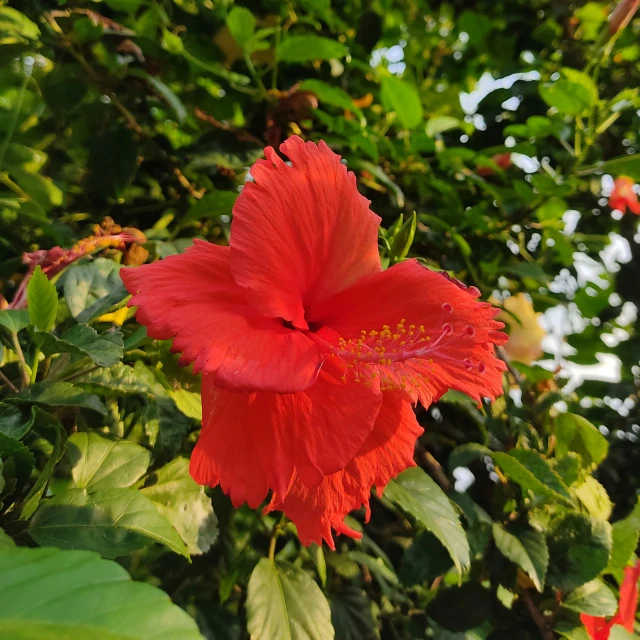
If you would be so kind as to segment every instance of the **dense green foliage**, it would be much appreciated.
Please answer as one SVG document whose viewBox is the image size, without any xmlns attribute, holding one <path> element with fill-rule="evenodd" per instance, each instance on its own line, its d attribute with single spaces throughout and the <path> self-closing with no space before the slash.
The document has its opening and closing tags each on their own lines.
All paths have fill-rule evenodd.
<svg viewBox="0 0 640 640">
<path fill-rule="evenodd" d="M 280 640 L 337 640 L 587 638 L 578 614 L 613 615 L 623 567 L 633 560 L 639 533 L 640 337 L 635 306 L 640 304 L 639 217 L 612 215 L 607 200 L 610 179 L 625 175 L 640 181 L 639 19 L 612 35 L 605 22 L 614 5 L 605 2 L 364 0 L 0 0 L 0 591 L 0 637 L 7 639 L 186 638 Z M 135 265 L 181 252 L 197 237 L 226 244 L 234 202 L 253 161 L 293 133 L 326 142 L 344 158 L 383 222 L 379 249 L 387 266 L 412 255 L 480 289 L 485 299 L 527 293 L 552 330 L 545 367 L 510 360 L 504 397 L 480 407 L 456 392 L 417 416 L 425 429 L 416 450 L 417 467 L 401 474 L 373 504 L 370 524 L 358 513 L 348 524 L 364 532 L 361 542 L 339 537 L 336 551 L 299 545 L 292 523 L 244 507 L 235 511 L 221 491 L 199 488 L 188 475 L 188 458 L 200 430 L 200 379 L 178 365 L 168 343 L 151 341 L 125 308 L 127 297 L 118 274 L 121 263 Z M 24 290 L 22 253 L 72 245 L 97 233 L 54 273 L 38 267 Z M 463 493 L 455 490 L 466 467 L 476 479 Z M 129 233 L 125 243 L 103 239 Z"/>
</svg>

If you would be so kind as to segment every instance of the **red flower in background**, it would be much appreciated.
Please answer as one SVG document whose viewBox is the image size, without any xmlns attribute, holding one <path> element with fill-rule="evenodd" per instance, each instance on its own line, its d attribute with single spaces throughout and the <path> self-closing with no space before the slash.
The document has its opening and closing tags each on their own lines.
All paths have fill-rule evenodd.
<svg viewBox="0 0 640 640">
<path fill-rule="evenodd" d="M 356 189 L 355 178 L 323 141 L 317 145 L 293 136 L 280 147 L 292 163 L 289 167 L 270 146 L 251 170 L 255 182 L 247 183 L 235 206 L 229 248 L 197 240 L 184 254 L 121 273 L 140 321 L 154 339 L 174 339 L 173 350 L 182 352 L 181 363 L 203 372 L 203 429 L 191 461 L 191 472 L 197 483 L 221 486 L 236 506 L 246 502 L 255 509 L 272 491 L 268 509 L 282 509 L 297 526 L 302 543 L 325 540 L 333 547 L 332 529 L 357 537 L 342 521 L 351 510 L 367 505 L 372 485 L 382 489 L 391 478 L 412 464 L 414 443 L 421 431 L 410 404 L 419 401 L 426 407 L 449 389 L 458 389 L 476 399 L 501 395 L 503 363 L 495 357 L 493 345 L 507 340 L 490 304 L 477 301 L 479 292 L 409 260 L 383 271 L 378 254 L 377 231 L 380 221 Z"/>
<path fill-rule="evenodd" d="M 510 152 L 495 154 L 489 159 L 501 169 L 504 170 L 508 169 L 512 164 Z M 484 177 L 494 175 L 496 172 L 491 166 L 479 166 L 475 168 L 477 174 Z"/>
<path fill-rule="evenodd" d="M 638 602 L 638 582 L 640 579 L 640 561 L 638 561 L 634 567 L 625 567 L 624 572 L 624 578 L 620 588 L 620 595 L 618 611 L 612 619 L 608 621 L 604 618 L 581 614 L 581 619 L 592 640 L 608 640 L 612 627 L 616 625 L 622 625 L 628 632 L 633 632 L 636 613 Z"/>
<path fill-rule="evenodd" d="M 635 215 L 640 215 L 640 203 L 638 200 L 638 195 L 634 190 L 635 183 L 633 179 L 628 177 L 623 176 L 618 178 L 614 182 L 614 187 L 609 199 L 609 203 L 610 207 L 625 213 L 628 207 Z"/>
</svg>

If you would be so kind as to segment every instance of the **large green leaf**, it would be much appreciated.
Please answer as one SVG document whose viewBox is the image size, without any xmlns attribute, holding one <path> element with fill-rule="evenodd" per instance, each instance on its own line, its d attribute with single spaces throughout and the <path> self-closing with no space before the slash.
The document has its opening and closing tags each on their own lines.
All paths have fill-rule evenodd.
<svg viewBox="0 0 640 640">
<path fill-rule="evenodd" d="M 13 548 L 16 546 L 13 540 L 5 531 L 0 528 L 0 550 L 8 549 L 9 548 Z"/>
<path fill-rule="evenodd" d="M 607 522 L 595 519 L 580 513 L 568 513 L 555 521 L 547 537 L 550 555 L 550 561 L 547 577 L 548 583 L 564 591 L 575 589 L 594 579 L 607 567 L 612 545 L 611 525 Z"/>
<path fill-rule="evenodd" d="M 376 631 L 376 627 L 372 612 L 372 603 L 367 597 L 365 592 L 355 586 L 346 586 L 336 593 L 332 593 L 329 600 L 331 609 L 331 620 L 338 640 L 377 640 L 378 636 Z"/>
<path fill-rule="evenodd" d="M 562 604 L 566 607 L 592 616 L 607 617 L 614 615 L 618 607 L 618 603 L 615 596 L 602 580 L 593 580 L 574 590 L 567 594 L 563 599 Z"/>
<path fill-rule="evenodd" d="M 554 82 L 540 85 L 539 91 L 542 98 L 550 107 L 554 107 L 561 113 L 571 115 L 579 115 L 587 111 L 594 101 L 590 88 L 576 82 L 573 82 L 565 78 L 561 78 Z"/>
<path fill-rule="evenodd" d="M 124 440 L 112 440 L 104 437 L 94 432 L 80 432 L 70 436 L 68 444 L 68 455 L 72 468 L 72 476 L 76 487 L 93 491 L 105 489 L 127 487 L 131 486 L 141 478 L 149 466 L 151 455 L 149 451 L 135 443 Z"/>
<path fill-rule="evenodd" d="M 28 310 L 31 323 L 40 331 L 47 332 L 53 328 L 56 318 L 58 306 L 58 296 L 55 286 L 47 277 L 39 264 L 30 278 L 27 289 Z"/>
<path fill-rule="evenodd" d="M 43 503 L 32 520 L 29 529 L 30 536 L 41 546 L 51 545 L 67 549 L 82 549 L 96 551 L 106 557 L 115 557 L 128 554 L 143 547 L 150 541 L 160 542 L 177 553 L 188 556 L 186 547 L 177 532 L 164 516 L 159 513 L 153 502 L 137 490 L 130 488 L 116 488 L 89 492 L 85 489 L 70 489 Z"/>
<path fill-rule="evenodd" d="M 35 408 L 31 407 L 22 407 L 2 402 L 0 402 L 0 432 L 15 439 L 20 439 L 29 431 L 33 424 L 35 415 Z"/>
<path fill-rule="evenodd" d="M 631 514 L 624 519 L 614 523 L 612 527 L 612 550 L 608 570 L 610 571 L 621 570 L 627 565 L 636 549 L 640 535 L 640 499 L 639 497 Z"/>
<path fill-rule="evenodd" d="M 65 274 L 64 283 L 64 294 L 69 309 L 73 317 L 79 322 L 88 322 L 102 314 L 110 307 L 124 299 L 127 293 L 119 275 L 119 266 L 114 261 L 99 257 L 89 264 L 74 266 Z"/>
<path fill-rule="evenodd" d="M 58 353 L 69 353 L 77 356 L 88 357 L 96 364 L 102 367 L 107 367 L 115 364 L 122 359 L 124 351 L 123 334 L 117 330 L 109 330 L 101 335 L 93 328 L 85 324 L 76 324 L 59 337 L 49 333 L 35 333 L 34 336 L 42 351 L 46 356 Z"/>
<path fill-rule="evenodd" d="M 521 527 L 513 527 L 506 529 L 498 523 L 493 523 L 493 534 L 496 545 L 503 555 L 516 564 L 529 576 L 539 592 L 543 591 L 545 577 L 549 560 L 549 553 L 544 534 L 529 528 Z"/>
<path fill-rule="evenodd" d="M 247 611 L 247 626 L 252 640 L 331 640 L 335 637 L 331 622 L 331 612 L 329 604 L 319 587 L 304 570 L 285 563 L 275 563 L 272 559 L 264 558 L 259 561 L 252 574 L 248 586 L 246 607 Z"/>
<path fill-rule="evenodd" d="M 596 466 L 602 462 L 608 453 L 608 443 L 606 439 L 595 426 L 582 416 L 569 413 L 565 413 L 558 416 L 555 421 L 556 449 L 556 455 L 561 458 L 571 452 L 578 454 L 586 467 Z"/>
<path fill-rule="evenodd" d="M 385 496 L 414 517 L 425 527 L 435 535 L 446 548 L 460 573 L 468 567 L 470 562 L 469 549 L 469 544 L 458 517 L 451 503 L 440 487 L 419 467 L 413 467 L 403 472 L 395 479 L 390 481 L 385 490 Z"/>
<path fill-rule="evenodd" d="M 531 491 L 536 494 L 555 499 L 569 505 L 573 504 L 567 488 L 559 475 L 552 469 L 547 460 L 533 450 L 513 449 L 509 453 L 495 452 L 491 455 L 495 462 L 505 474 L 522 487 L 524 491 Z"/>
<path fill-rule="evenodd" d="M 207 552 L 216 539 L 218 530 L 218 522 L 210 499 L 206 494 L 203 486 L 197 484 L 192 478 L 189 472 L 189 460 L 181 457 L 173 460 L 152 475 L 155 484 L 143 488 L 141 492 L 153 501 L 160 513 L 166 517 L 180 534 L 192 556 Z"/>
<path fill-rule="evenodd" d="M 389 76 L 384 78 L 381 84 L 381 96 L 382 102 L 387 110 L 395 112 L 402 127 L 409 129 L 413 129 L 419 126 L 423 120 L 423 109 L 420 96 L 416 87 L 408 81 L 402 80 L 394 76 Z"/>
<path fill-rule="evenodd" d="M 112 561 L 101 559 L 98 555 L 84 551 L 63 551 L 51 548 L 45 549 L 18 548 L 14 549 L 0 549 L 0 636 L 5 640 L 125 640 L 147 640 L 151 638 L 166 640 L 203 640 L 194 620 L 172 602 L 164 592 L 148 584 L 133 582 L 123 567 Z"/>
<path fill-rule="evenodd" d="M 106 415 L 106 408 L 97 396 L 93 395 L 70 383 L 64 382 L 43 382 L 33 385 L 13 398 L 8 399 L 8 402 L 19 404 L 33 405 L 45 407 L 79 407 L 92 410 L 103 416 Z"/>
<path fill-rule="evenodd" d="M 284 62 L 305 62 L 315 60 L 328 60 L 334 58 L 342 58 L 347 54 L 348 50 L 343 44 L 335 40 L 314 35 L 295 35 L 286 37 L 279 45 L 276 52 L 278 60 Z"/>
</svg>

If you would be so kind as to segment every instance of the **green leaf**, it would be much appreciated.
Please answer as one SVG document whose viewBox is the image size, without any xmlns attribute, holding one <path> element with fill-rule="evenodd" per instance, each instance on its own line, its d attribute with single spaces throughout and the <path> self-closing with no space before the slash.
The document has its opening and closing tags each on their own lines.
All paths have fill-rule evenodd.
<svg viewBox="0 0 640 640">
<path fill-rule="evenodd" d="M 194 220 L 211 219 L 217 219 L 223 215 L 231 215 L 234 204 L 239 194 L 231 191 L 219 191 L 211 191 L 206 194 L 194 205 L 188 210 L 183 220 L 186 223 Z"/>
<path fill-rule="evenodd" d="M 581 84 L 575 83 L 565 78 L 561 78 L 553 83 L 541 84 L 539 88 L 540 96 L 550 107 L 554 107 L 561 113 L 576 116 L 585 113 L 593 103 L 593 98 L 590 89 Z"/>
<path fill-rule="evenodd" d="M 13 38 L 22 41 L 23 39 L 34 40 L 38 40 L 40 33 L 39 27 L 22 13 L 10 7 L 0 7 L 0 38 Z"/>
<path fill-rule="evenodd" d="M 449 116 L 437 116 L 428 120 L 425 130 L 427 136 L 432 138 L 439 134 L 459 127 L 461 123 L 459 119 Z"/>
<path fill-rule="evenodd" d="M 542 593 L 549 559 L 549 553 L 544 534 L 529 528 L 512 526 L 508 530 L 498 523 L 493 523 L 493 534 L 496 545 L 503 555 L 520 567 L 531 579 L 538 591 Z"/>
<path fill-rule="evenodd" d="M 4 550 L 8 548 L 15 548 L 16 546 L 13 540 L 5 531 L 0 528 L 0 551 Z M 0 627 L 1 629 L 1 624 Z"/>
<path fill-rule="evenodd" d="M 491 454 L 495 462 L 505 474 L 522 487 L 524 491 L 530 491 L 541 496 L 549 497 L 567 504 L 573 505 L 570 495 L 560 476 L 551 468 L 547 460 L 533 450 L 513 449 L 509 453 L 495 452 Z"/>
<path fill-rule="evenodd" d="M 437 576 L 445 574 L 453 567 L 453 563 L 446 549 L 438 539 L 429 530 L 418 534 L 403 555 L 399 570 L 399 576 L 403 585 L 410 586 L 432 582 Z"/>
<path fill-rule="evenodd" d="M 562 601 L 563 606 L 578 612 L 593 616 L 604 617 L 613 616 L 616 612 L 618 607 L 618 603 L 616 598 L 612 591 L 608 588 L 603 581 L 598 579 L 587 583 L 567 594 Z"/>
<path fill-rule="evenodd" d="M 575 495 L 583 506 L 592 517 L 602 520 L 607 520 L 610 518 L 613 506 L 604 486 L 591 476 L 586 476 L 581 483 L 572 488 L 572 494 Z"/>
<path fill-rule="evenodd" d="M 338 640 L 377 640 L 376 626 L 372 612 L 372 604 L 365 592 L 356 586 L 345 586 L 339 591 L 331 594 L 329 599 L 331 611 L 331 620 Z"/>
<path fill-rule="evenodd" d="M 566 413 L 558 416 L 555 421 L 556 449 L 556 455 L 561 458 L 571 452 L 578 453 L 587 469 L 598 465 L 606 458 L 608 451 L 608 442 L 596 427 L 583 417 L 575 414 Z"/>
<path fill-rule="evenodd" d="M 227 17 L 227 26 L 232 35 L 240 47 L 245 49 L 254 36 L 256 24 L 256 19 L 253 14 L 249 9 L 242 7 L 234 6 L 229 13 Z"/>
<path fill-rule="evenodd" d="M 635 507 L 629 516 L 613 524 L 612 529 L 612 551 L 607 572 L 622 570 L 629 562 L 637 547 L 640 534 L 640 498 L 638 498 Z"/>
<path fill-rule="evenodd" d="M 120 395 L 138 394 L 147 395 L 165 395 L 166 391 L 153 375 L 141 361 L 137 361 L 133 367 L 120 362 L 108 368 L 103 368 L 77 379 L 78 386 L 98 394 L 105 395 L 115 394 Z"/>
<path fill-rule="evenodd" d="M 62 551 L 54 548 L 44 549 L 17 548 L 0 550 L 0 635 L 7 640 L 107 640 L 147 640 L 152 637 L 167 640 L 203 640 L 193 619 L 173 603 L 164 592 L 148 584 L 133 582 L 122 566 L 85 551 Z"/>
<path fill-rule="evenodd" d="M 486 456 L 491 456 L 492 454 L 491 450 L 487 447 L 479 443 L 472 442 L 456 447 L 451 453 L 447 461 L 448 470 L 451 474 L 455 468 L 459 467 L 466 466 L 475 460 L 482 459 Z"/>
<path fill-rule="evenodd" d="M 42 270 L 41 266 L 38 264 L 29 281 L 27 288 L 27 292 L 28 310 L 31 324 L 43 332 L 50 332 L 55 323 L 58 307 L 58 297 L 55 285 L 49 280 Z"/>
<path fill-rule="evenodd" d="M 106 438 L 94 432 L 80 432 L 74 434 L 69 438 L 68 455 L 71 465 L 72 476 L 76 487 L 93 491 L 114 488 L 130 487 L 138 481 L 145 473 L 150 463 L 151 455 L 149 451 L 135 443 L 124 440 L 119 441 Z"/>
<path fill-rule="evenodd" d="M 176 553 L 189 557 L 187 549 L 179 535 L 164 516 L 159 513 L 153 502 L 137 490 L 130 488 L 112 488 L 90 492 L 85 489 L 70 489 L 43 503 L 34 516 L 28 530 L 32 538 L 41 546 L 57 546 L 61 548 L 91 550 L 111 558 L 128 554 L 143 547 L 150 540 L 163 544 Z"/>
<path fill-rule="evenodd" d="M 590 76 L 581 71 L 567 67 L 560 68 L 560 73 L 572 83 L 582 86 L 583 88 L 587 90 L 590 96 L 591 104 L 595 103 L 598 99 L 598 89 L 596 84 Z"/>
<path fill-rule="evenodd" d="M 596 170 L 605 173 L 610 173 L 615 176 L 627 176 L 632 177 L 635 181 L 640 181 L 640 156 L 636 154 L 621 157 L 601 162 L 594 166 L 585 168 L 584 171 L 588 169 Z"/>
<path fill-rule="evenodd" d="M 74 266 L 65 274 L 64 283 L 64 295 L 71 314 L 78 322 L 83 323 L 88 322 L 107 311 L 110 307 L 124 299 L 128 293 L 123 284 L 119 274 L 120 266 L 113 261 L 101 257 L 88 264 Z"/>
<path fill-rule="evenodd" d="M 347 47 L 343 44 L 335 40 L 314 35 L 293 35 L 285 38 L 278 46 L 276 52 L 276 56 L 279 61 L 286 62 L 304 62 L 316 60 L 329 60 L 335 58 L 342 58 L 347 55 L 348 51 Z"/>
<path fill-rule="evenodd" d="M 388 76 L 383 79 L 381 85 L 381 97 L 382 103 L 386 110 L 395 112 L 402 127 L 409 129 L 413 129 L 419 126 L 423 120 L 423 109 L 421 99 L 417 89 L 412 83 L 398 78 L 394 76 Z"/>
<path fill-rule="evenodd" d="M 2 491 L 6 493 L 12 493 L 13 489 L 20 491 L 29 478 L 34 465 L 34 459 L 32 454 L 26 446 L 17 440 L 0 432 L 0 460 L 4 461 L 2 474 L 6 485 Z M 7 472 L 9 466 L 11 462 L 11 486 L 7 488 L 9 476 Z"/>
<path fill-rule="evenodd" d="M 254 640 L 333 640 L 334 630 L 331 623 L 331 612 L 328 602 L 318 586 L 305 571 L 287 563 L 275 563 L 272 559 L 264 558 L 258 562 L 249 580 L 246 603 L 248 632 Z"/>
<path fill-rule="evenodd" d="M 6 329 L 11 333 L 17 333 L 26 327 L 30 324 L 29 311 L 27 310 L 10 310 L 0 310 L 0 325 Z"/>
<path fill-rule="evenodd" d="M 179 410 L 188 417 L 202 422 L 202 405 L 201 394 L 192 392 L 183 389 L 179 389 L 171 392 L 171 396 Z"/>
<path fill-rule="evenodd" d="M 21 439 L 31 428 L 33 424 L 35 416 L 35 408 L 21 408 L 11 404 L 0 402 L 0 432 L 17 440 Z"/>
<path fill-rule="evenodd" d="M 619 625 L 615 625 L 611 628 L 608 640 L 638 640 L 639 636 L 626 630 L 623 626 Z"/>
<path fill-rule="evenodd" d="M 60 188 L 49 178 L 22 168 L 15 167 L 11 170 L 11 174 L 14 180 L 26 194 L 46 211 L 63 205 L 64 195 Z"/>
<path fill-rule="evenodd" d="M 436 483 L 419 467 L 413 467 L 405 471 L 389 482 L 385 491 L 385 497 L 393 502 L 416 518 L 419 522 L 436 536 L 448 551 L 456 567 L 460 573 L 470 565 L 469 546 L 466 536 L 455 511 L 448 498 Z"/>
<path fill-rule="evenodd" d="M 59 337 L 52 334 L 35 333 L 34 338 L 46 356 L 59 353 L 68 353 L 82 357 L 88 357 L 96 364 L 102 367 L 107 367 L 113 365 L 122 360 L 124 353 L 124 344 L 122 332 L 114 328 L 107 331 L 101 335 L 93 328 L 85 324 L 76 324 Z"/>
<path fill-rule="evenodd" d="M 385 563 L 384 559 L 380 557 L 373 557 L 361 551 L 353 550 L 348 553 L 348 558 L 369 569 L 370 573 L 390 584 L 394 586 L 398 586 L 399 582 L 398 578 L 393 568 L 389 563 Z"/>
<path fill-rule="evenodd" d="M 29 519 L 37 509 L 43 496 L 48 482 L 57 464 L 64 454 L 67 442 L 67 435 L 62 426 L 54 417 L 39 409 L 36 409 L 36 424 L 33 430 L 42 433 L 48 433 L 50 440 L 53 435 L 53 446 L 46 463 L 42 471 L 26 497 L 23 503 L 20 519 L 23 520 Z"/>
<path fill-rule="evenodd" d="M 340 108 L 341 109 L 351 111 L 361 117 L 363 117 L 363 113 L 359 108 L 355 106 L 351 97 L 348 93 L 339 87 L 324 82 L 316 79 L 307 79 L 302 82 L 299 87 L 299 91 L 308 91 L 314 94 L 317 98 L 319 102 Z"/>
<path fill-rule="evenodd" d="M 153 474 L 154 484 L 144 487 L 141 492 L 154 502 L 158 510 L 179 532 L 191 555 L 198 555 L 207 552 L 215 541 L 218 533 L 218 522 L 212 506 L 211 500 L 206 494 L 203 486 L 197 484 L 191 477 L 189 470 L 189 460 L 181 457 L 173 460 Z"/>
<path fill-rule="evenodd" d="M 612 546 L 611 524 L 579 513 L 569 513 L 554 522 L 547 538 L 550 555 L 550 562 L 547 577 L 548 583 L 563 591 L 568 591 L 579 587 L 596 578 L 607 566 Z"/>
<path fill-rule="evenodd" d="M 74 385 L 66 382 L 41 382 L 33 385 L 18 395 L 7 400 L 11 403 L 33 405 L 45 407 L 80 407 L 92 410 L 105 417 L 107 412 L 104 405 L 97 396 L 86 392 Z"/>
<path fill-rule="evenodd" d="M 484 623 L 490 615 L 492 602 L 491 593 L 476 582 L 468 582 L 458 587 L 454 587 L 439 589 L 434 599 L 430 601 L 427 610 L 427 615 L 443 628 L 458 632 L 476 628 Z"/>
<path fill-rule="evenodd" d="M 147 81 L 166 102 L 173 110 L 179 123 L 183 123 L 187 117 L 187 111 L 182 101 L 170 87 L 156 77 L 149 74 L 142 69 L 134 68 L 128 70 L 129 75 L 139 77 Z"/>
</svg>

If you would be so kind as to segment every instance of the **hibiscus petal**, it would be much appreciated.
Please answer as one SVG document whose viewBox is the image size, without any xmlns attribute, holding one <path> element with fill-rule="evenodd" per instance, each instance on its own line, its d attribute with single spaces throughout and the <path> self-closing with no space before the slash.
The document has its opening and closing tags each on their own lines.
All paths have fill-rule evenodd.
<svg viewBox="0 0 640 640">
<path fill-rule="evenodd" d="M 326 475 L 334 473 L 345 466 L 360 448 L 372 429 L 382 401 L 382 394 L 372 386 L 342 380 L 339 373 L 328 364 L 322 370 L 316 383 L 306 391 L 293 394 L 259 393 L 238 393 L 217 388 L 209 375 L 203 378 L 203 429 L 191 459 L 191 473 L 196 482 L 212 486 L 219 484 L 237 506 L 245 502 L 254 509 L 262 502 L 270 489 L 285 495 L 295 469 L 301 482 L 309 486 L 317 486 Z"/>
<path fill-rule="evenodd" d="M 333 530 L 358 539 L 360 535 L 345 525 L 344 518 L 350 512 L 365 505 L 368 517 L 371 486 L 376 486 L 379 494 L 393 476 L 413 465 L 413 455 L 416 439 L 422 432 L 409 402 L 405 401 L 402 394 L 393 391 L 384 393 L 382 405 L 373 429 L 356 456 L 343 470 L 328 476 L 315 488 L 308 488 L 295 475 L 285 498 L 275 493 L 266 511 L 281 510 L 296 524 L 301 542 L 306 545 L 315 542 L 319 544 L 324 540 L 334 550 Z"/>
<path fill-rule="evenodd" d="M 483 397 L 495 398 L 503 393 L 502 374 L 506 365 L 494 355 L 494 344 L 503 344 L 508 337 L 499 330 L 505 326 L 493 318 L 499 312 L 489 304 L 478 301 L 479 291 L 470 289 L 442 274 L 427 269 L 414 260 L 407 260 L 383 272 L 369 276 L 327 301 L 320 313 L 309 320 L 327 327 L 310 336 L 320 344 L 323 338 L 332 345 L 328 348 L 361 377 L 379 377 L 383 388 L 403 388 L 413 400 L 418 399 L 426 407 L 449 389 L 456 389 L 479 401 Z M 336 343 L 334 335 L 340 335 Z"/>
<path fill-rule="evenodd" d="M 132 297 L 128 306 L 138 306 L 137 320 L 148 328 L 148 335 L 158 339 L 175 338 L 172 349 L 182 353 L 181 364 L 185 365 L 194 362 L 194 370 L 209 373 L 218 386 L 236 390 L 265 390 L 286 393 L 305 389 L 315 381 L 324 356 L 319 349 L 303 333 L 289 329 L 276 319 L 260 317 L 247 301 L 248 292 L 237 285 L 231 275 L 229 264 L 230 249 L 197 240 L 186 252 L 149 265 L 121 270 L 121 276 Z"/>
<path fill-rule="evenodd" d="M 305 316 L 329 296 L 349 286 L 365 275 L 380 271 L 377 229 L 381 219 L 369 209 L 369 201 L 358 193 L 355 178 L 323 141 L 317 145 L 294 136 L 281 145 L 280 149 L 292 161 L 289 167 L 270 146 L 264 151 L 268 160 L 260 160 L 250 169 L 255 181 L 246 184 L 234 207 L 234 217 L 231 229 L 232 269 L 235 280 L 254 294 L 260 309 L 267 316 L 283 318 L 302 330 L 308 328 Z"/>
</svg>

